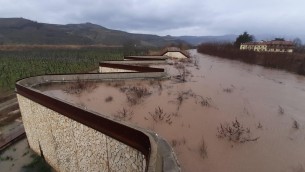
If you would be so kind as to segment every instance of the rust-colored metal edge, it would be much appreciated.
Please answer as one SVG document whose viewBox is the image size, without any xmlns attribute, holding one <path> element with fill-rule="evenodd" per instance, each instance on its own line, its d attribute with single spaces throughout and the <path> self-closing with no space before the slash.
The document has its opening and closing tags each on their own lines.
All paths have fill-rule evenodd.
<svg viewBox="0 0 305 172">
<path fill-rule="evenodd" d="M 124 64 L 110 63 L 104 62 L 100 62 L 99 65 L 101 67 L 109 67 L 113 68 L 129 70 L 133 70 L 139 72 L 164 72 L 164 69 L 158 68 L 148 67 L 142 66 L 128 65 Z"/>
<path fill-rule="evenodd" d="M 27 87 L 20 85 L 17 81 L 16 86 L 16 93 L 21 95 L 32 100 L 37 103 L 38 103 L 67 117 L 78 122 L 96 130 L 123 143 L 136 149 L 143 153 L 148 164 L 151 151 L 151 145 L 149 137 L 144 133 L 140 131 L 135 129 L 119 123 L 95 114 L 93 113 L 56 99 L 52 97 L 46 95 Z M 150 165 L 146 164 L 146 171 Z"/>
<path fill-rule="evenodd" d="M 141 58 L 141 56 L 135 57 L 137 56 L 125 56 L 124 59 L 134 60 L 145 61 L 159 61 L 166 60 L 166 56 L 163 57 L 159 56 L 154 56 L 156 57 L 152 56 L 148 57 L 145 58 L 145 56 Z"/>
</svg>

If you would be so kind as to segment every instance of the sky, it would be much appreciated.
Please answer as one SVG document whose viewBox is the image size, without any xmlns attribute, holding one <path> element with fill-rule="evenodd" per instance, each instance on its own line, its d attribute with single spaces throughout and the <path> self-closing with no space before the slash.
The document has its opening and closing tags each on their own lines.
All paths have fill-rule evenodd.
<svg viewBox="0 0 305 172">
<path fill-rule="evenodd" d="M 305 0 L 204 0 L 0 0 L 0 18 L 21 17 L 39 22 L 47 23 L 60 24 L 83 23 L 88 22 L 96 24 L 112 29 L 121 30 L 134 33 L 141 33 L 154 34 L 162 36 L 166 35 L 179 36 L 186 35 L 201 36 L 235 34 L 240 34 L 245 31 L 255 35 L 260 35 L 271 34 L 279 37 L 292 36 L 305 38 Z"/>
</svg>

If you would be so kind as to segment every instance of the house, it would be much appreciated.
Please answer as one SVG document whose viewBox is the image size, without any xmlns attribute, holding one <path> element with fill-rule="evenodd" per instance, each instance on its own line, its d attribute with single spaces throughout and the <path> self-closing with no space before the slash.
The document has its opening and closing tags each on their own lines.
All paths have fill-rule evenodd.
<svg viewBox="0 0 305 172">
<path fill-rule="evenodd" d="M 286 41 L 272 40 L 274 41 L 270 41 L 252 42 L 242 43 L 240 46 L 240 50 L 247 50 L 259 52 L 283 52 L 292 53 L 294 48 L 293 44 L 294 43 L 290 41 Z"/>
<path fill-rule="evenodd" d="M 190 58 L 190 57 L 187 52 L 184 51 L 179 48 L 175 47 L 169 47 L 165 49 L 161 55 L 166 56 L 173 58 L 183 59 L 186 58 Z"/>
</svg>

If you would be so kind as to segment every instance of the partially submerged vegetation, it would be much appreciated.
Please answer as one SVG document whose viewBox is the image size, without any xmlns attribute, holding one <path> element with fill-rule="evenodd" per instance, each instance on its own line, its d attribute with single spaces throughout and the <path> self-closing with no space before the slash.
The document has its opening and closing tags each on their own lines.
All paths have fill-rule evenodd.
<svg viewBox="0 0 305 172">
<path fill-rule="evenodd" d="M 84 91 L 89 91 L 87 92 L 91 91 L 97 87 L 97 86 L 95 82 L 92 82 L 81 80 L 79 78 L 75 81 L 77 82 L 72 83 L 65 88 L 63 89 L 65 93 L 71 94 L 75 94 L 79 95 L 80 94 Z"/>
<path fill-rule="evenodd" d="M 156 110 L 153 112 L 149 112 L 150 115 L 155 123 L 165 122 L 166 123 L 170 125 L 173 123 L 172 118 L 173 117 L 177 117 L 177 113 L 168 113 L 164 112 L 163 108 L 159 108 L 161 107 L 159 105 L 158 107 L 154 109 Z"/>
<path fill-rule="evenodd" d="M 128 109 L 124 107 L 123 106 L 122 110 L 120 110 L 115 114 L 114 115 L 115 118 L 121 120 L 131 120 L 133 115 L 134 115 L 133 111 L 130 109 Z"/>
<path fill-rule="evenodd" d="M 129 104 L 130 105 L 132 106 L 138 104 L 143 101 L 143 99 L 147 97 L 152 94 L 146 87 L 140 87 L 135 86 L 131 87 L 121 87 L 120 90 L 124 93 L 126 94 L 127 100 Z"/>
<path fill-rule="evenodd" d="M 184 101 L 190 98 L 194 99 L 195 103 L 205 107 L 210 107 L 211 105 L 211 101 L 213 100 L 209 97 L 204 97 L 200 95 L 196 94 L 190 89 L 190 90 L 178 92 L 177 95 L 176 101 L 173 101 L 178 104 L 177 109 L 178 110 L 179 110 L 181 106 Z"/>
<path fill-rule="evenodd" d="M 287 53 L 257 52 L 244 50 L 242 51 L 238 48 L 232 44 L 228 43 L 222 43 L 224 44 L 216 43 L 205 43 L 198 46 L 197 51 L 201 53 L 216 56 L 223 58 L 242 61 L 251 64 L 262 65 L 262 66 L 285 70 L 302 75 L 305 75 L 305 54 L 297 53 Z"/>
<path fill-rule="evenodd" d="M 246 127 L 242 124 L 236 119 L 230 123 L 219 124 L 221 125 L 217 128 L 218 134 L 217 132 L 217 137 L 222 139 L 226 139 L 229 141 L 231 141 L 237 143 L 243 143 L 251 141 L 256 141 L 260 138 L 258 137 L 254 137 L 254 139 L 251 135 L 251 131 L 250 128 Z"/>
</svg>

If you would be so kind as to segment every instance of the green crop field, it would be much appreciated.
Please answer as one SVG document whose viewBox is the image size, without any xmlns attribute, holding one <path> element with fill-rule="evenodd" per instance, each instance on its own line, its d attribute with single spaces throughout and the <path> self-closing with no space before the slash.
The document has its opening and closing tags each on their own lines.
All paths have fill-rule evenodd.
<svg viewBox="0 0 305 172">
<path fill-rule="evenodd" d="M 111 47 L 98 48 L 84 47 L 86 48 L 70 49 L 36 49 L 8 50 L 0 50 L 0 91 L 11 91 L 14 89 L 16 80 L 27 77 L 31 76 L 47 74 L 54 74 L 75 73 L 86 72 L 94 70 L 98 68 L 98 62 L 105 60 L 118 60 L 123 59 L 123 48 L 109 48 Z"/>
</svg>

